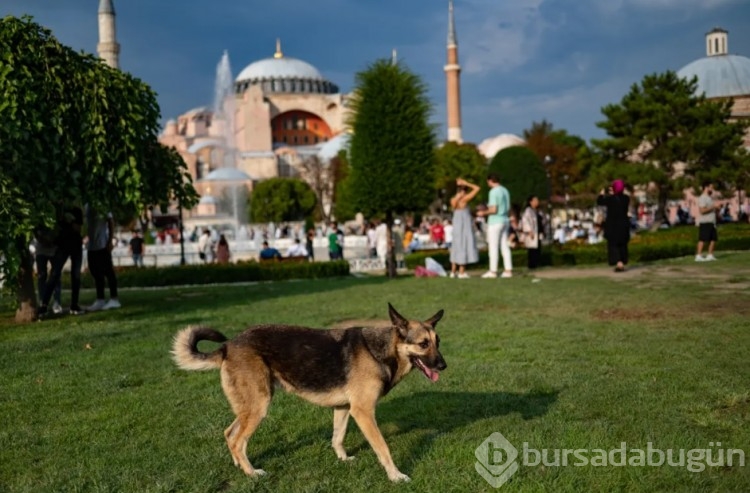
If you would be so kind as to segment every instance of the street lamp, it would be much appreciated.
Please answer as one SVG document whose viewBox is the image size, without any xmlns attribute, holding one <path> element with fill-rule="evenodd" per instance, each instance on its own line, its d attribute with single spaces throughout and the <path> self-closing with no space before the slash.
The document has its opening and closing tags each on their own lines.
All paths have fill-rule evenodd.
<svg viewBox="0 0 750 493">
<path fill-rule="evenodd" d="M 547 196 L 548 194 L 547 203 L 547 240 L 552 244 L 552 186 L 551 173 L 549 167 L 554 161 L 553 157 L 549 155 L 545 155 L 544 162 L 547 180 Z"/>
</svg>

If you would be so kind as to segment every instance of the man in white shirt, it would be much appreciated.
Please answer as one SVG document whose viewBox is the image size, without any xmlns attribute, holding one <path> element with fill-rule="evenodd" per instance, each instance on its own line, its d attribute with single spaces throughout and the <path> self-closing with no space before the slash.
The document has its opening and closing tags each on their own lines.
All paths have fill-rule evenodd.
<svg viewBox="0 0 750 493">
<path fill-rule="evenodd" d="M 304 245 L 302 245 L 299 239 L 295 239 L 293 244 L 289 248 L 287 254 L 288 257 L 307 257 L 308 253 Z"/>
</svg>

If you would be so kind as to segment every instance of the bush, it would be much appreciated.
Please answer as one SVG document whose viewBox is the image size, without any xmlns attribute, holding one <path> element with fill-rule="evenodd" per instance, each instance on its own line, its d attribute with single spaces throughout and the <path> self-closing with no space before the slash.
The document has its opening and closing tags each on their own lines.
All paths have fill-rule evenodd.
<svg viewBox="0 0 750 493">
<path fill-rule="evenodd" d="M 256 260 L 234 264 L 225 264 L 193 265 L 147 268 L 122 267 L 116 269 L 118 283 L 118 287 L 152 287 L 243 282 L 276 281 L 294 279 L 308 279 L 338 277 L 349 275 L 349 265 L 348 261 L 289 263 L 258 263 Z M 94 288 L 93 278 L 87 274 L 82 274 L 82 288 Z M 63 284 L 69 289 L 69 275 L 63 273 Z"/>
</svg>

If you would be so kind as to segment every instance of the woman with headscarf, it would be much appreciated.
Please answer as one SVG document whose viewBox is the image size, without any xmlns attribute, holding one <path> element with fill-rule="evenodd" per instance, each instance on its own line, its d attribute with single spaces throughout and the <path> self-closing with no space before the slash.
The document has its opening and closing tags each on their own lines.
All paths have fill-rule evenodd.
<svg viewBox="0 0 750 493">
<path fill-rule="evenodd" d="M 610 266 L 615 266 L 615 272 L 623 272 L 628 262 L 628 244 L 630 237 L 630 221 L 628 216 L 629 206 L 629 196 L 624 194 L 625 186 L 624 181 L 619 179 L 614 181 L 608 191 L 602 190 L 597 199 L 597 205 L 606 207 L 606 217 L 604 227 L 604 235 L 608 245 L 608 258 Z"/>
<path fill-rule="evenodd" d="M 529 271 L 535 269 L 539 266 L 541 254 L 541 241 L 542 225 L 538 214 L 539 200 L 537 196 L 533 195 L 528 199 L 526 208 L 522 217 L 522 227 L 524 244 L 527 250 Z"/>
</svg>

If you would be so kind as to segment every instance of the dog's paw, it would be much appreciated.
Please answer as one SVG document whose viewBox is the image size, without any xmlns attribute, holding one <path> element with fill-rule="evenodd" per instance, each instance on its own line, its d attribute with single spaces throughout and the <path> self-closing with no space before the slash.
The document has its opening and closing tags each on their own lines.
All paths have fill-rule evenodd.
<svg viewBox="0 0 750 493">
<path fill-rule="evenodd" d="M 346 456 L 342 457 L 338 457 L 341 458 L 339 459 L 345 462 L 353 461 L 355 458 L 355 456 Z"/>
<path fill-rule="evenodd" d="M 263 469 L 254 469 L 250 475 L 248 476 L 254 477 L 258 477 L 263 476 L 267 474 Z"/>
<path fill-rule="evenodd" d="M 402 473 L 397 471 L 396 473 L 391 475 L 389 473 L 389 479 L 393 482 L 410 482 L 411 478 L 408 476 Z"/>
</svg>

